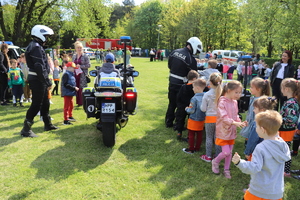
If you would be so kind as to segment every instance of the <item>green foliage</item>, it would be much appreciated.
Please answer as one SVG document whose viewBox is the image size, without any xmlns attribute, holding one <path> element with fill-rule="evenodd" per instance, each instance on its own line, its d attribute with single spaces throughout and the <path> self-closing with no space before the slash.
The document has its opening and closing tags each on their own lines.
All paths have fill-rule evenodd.
<svg viewBox="0 0 300 200">
<path fill-rule="evenodd" d="M 187 143 L 177 141 L 175 132 L 171 129 L 164 128 L 164 118 L 168 103 L 167 94 L 169 72 L 166 61 L 160 62 L 149 62 L 149 59 L 139 58 L 131 58 L 131 62 L 140 73 L 139 77 L 135 78 L 135 85 L 138 91 L 138 99 L 139 109 L 137 115 L 131 116 L 127 125 L 117 133 L 116 144 L 113 148 L 107 148 L 102 143 L 102 133 L 95 128 L 96 119 L 92 118 L 87 119 L 81 107 L 75 107 L 73 114 L 77 121 L 69 126 L 62 125 L 63 117 L 63 99 L 59 96 L 53 96 L 49 114 L 55 119 L 51 122 L 60 127 L 57 131 L 43 132 L 43 123 L 36 116 L 33 131 L 40 136 L 36 138 L 22 138 L 19 134 L 29 104 L 24 104 L 26 107 L 0 106 L 0 158 L 1 162 L 0 179 L 0 199 L 49 200 L 55 199 L 70 200 L 94 199 L 121 200 L 158 200 L 162 199 L 183 200 L 241 200 L 243 196 L 243 189 L 248 187 L 250 176 L 242 173 L 238 168 L 231 164 L 232 179 L 228 180 L 222 175 L 214 175 L 211 171 L 211 163 L 204 162 L 198 157 L 206 152 L 204 139 L 200 152 L 190 155 L 183 153 L 181 149 L 187 147 Z M 284 199 L 293 200 L 299 199 L 299 181 L 292 178 L 286 178 Z M 243 155 L 244 145 L 244 138 L 238 135 L 233 151 Z M 292 164 L 292 169 L 299 169 L 299 157 L 294 157 Z M 183 131 L 184 136 L 187 136 L 187 131 Z M 224 163 L 221 163 L 221 171 Z"/>
<path fill-rule="evenodd" d="M 274 63 L 277 62 L 281 61 L 280 60 L 280 58 L 268 58 L 262 57 L 264 58 L 260 58 L 263 59 L 266 63 L 267 64 L 272 68 Z M 296 70 L 297 68 L 298 70 L 298 66 L 300 65 L 300 59 L 293 59 L 292 65 L 293 64 Z"/>
</svg>

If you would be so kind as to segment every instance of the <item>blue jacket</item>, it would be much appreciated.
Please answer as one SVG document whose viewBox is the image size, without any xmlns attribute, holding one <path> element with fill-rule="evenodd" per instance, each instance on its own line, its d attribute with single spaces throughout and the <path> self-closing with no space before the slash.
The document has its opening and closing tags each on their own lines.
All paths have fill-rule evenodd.
<svg viewBox="0 0 300 200">
<path fill-rule="evenodd" d="M 191 119 L 195 121 L 204 121 L 205 119 L 205 112 L 202 112 L 200 108 L 204 94 L 205 93 L 196 93 L 192 98 L 190 102 L 190 106 L 185 109 L 188 114 L 190 114 L 189 117 Z"/>
<path fill-rule="evenodd" d="M 66 71 L 63 75 L 62 80 L 62 96 L 76 96 L 76 89 L 75 91 L 76 83 L 74 73 L 67 70 Z"/>
<path fill-rule="evenodd" d="M 255 117 L 254 108 L 253 104 L 255 100 L 259 98 L 260 97 L 256 97 L 252 96 L 250 99 L 249 106 L 246 118 L 247 123 L 248 121 L 248 126 L 245 127 L 241 129 L 240 133 L 242 137 L 248 138 L 248 136 L 250 133 L 250 126 L 249 126 L 254 120 L 255 122 Z"/>
<path fill-rule="evenodd" d="M 252 154 L 257 144 L 258 144 L 263 141 L 263 139 L 259 137 L 256 131 L 256 123 L 254 120 L 252 123 L 248 125 L 249 127 L 249 132 L 248 139 L 244 153 L 245 155 L 249 155 Z"/>
</svg>

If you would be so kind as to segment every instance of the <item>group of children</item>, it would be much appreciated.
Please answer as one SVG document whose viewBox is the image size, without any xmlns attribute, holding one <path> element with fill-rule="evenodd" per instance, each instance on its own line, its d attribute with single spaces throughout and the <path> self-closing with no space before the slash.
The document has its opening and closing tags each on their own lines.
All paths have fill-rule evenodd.
<svg viewBox="0 0 300 200">
<path fill-rule="evenodd" d="M 283 79 L 280 90 L 287 99 L 279 112 L 273 110 L 278 101 L 270 95 L 270 84 L 269 80 L 259 77 L 253 78 L 250 82 L 250 91 L 253 96 L 250 100 L 248 113 L 246 120 L 242 122 L 238 114 L 238 107 L 237 102 L 242 94 L 243 88 L 241 82 L 234 80 L 222 84 L 222 74 L 216 70 L 217 62 L 213 60 L 209 60 L 207 69 L 199 73 L 202 78 L 198 78 L 196 71 L 191 70 L 188 75 L 189 82 L 181 87 L 177 100 L 178 105 L 177 109 L 176 122 L 177 138 L 182 140 L 182 130 L 185 116 L 189 113 L 189 118 L 187 123 L 189 147 L 181 149 L 186 153 L 192 154 L 200 150 L 202 139 L 202 133 L 205 126 L 206 138 L 206 153 L 199 158 L 207 162 L 211 162 L 212 172 L 216 174 L 220 174 L 219 164 L 224 159 L 224 169 L 223 173 L 226 178 L 231 178 L 230 169 L 231 160 L 242 172 L 252 175 L 249 187 L 245 194 L 244 199 L 279 199 L 283 197 L 284 181 L 284 177 L 291 177 L 291 173 L 300 174 L 300 170 L 291 170 L 291 155 L 298 155 L 300 131 L 300 124 L 298 124 L 300 110 L 298 102 L 300 101 L 300 82 L 292 78 Z M 237 152 L 233 157 L 232 153 L 237 133 L 237 127 L 242 128 L 240 133 L 245 139 L 245 149 L 244 153 L 245 159 L 241 159 Z M 293 140 L 293 151 L 288 150 Z M 191 99 L 189 105 L 187 105 L 187 99 Z M 186 113 L 182 113 L 183 107 Z M 297 180 L 300 176 L 294 176 Z M 212 153 L 215 147 L 215 154 Z M 179 127 L 178 122 L 182 124 Z"/>
<path fill-rule="evenodd" d="M 216 61 L 217 63 L 216 67 L 213 68 L 216 69 L 220 72 L 223 77 L 223 79 L 233 79 L 233 74 L 236 67 L 234 65 L 232 61 L 224 60 L 220 59 L 214 60 L 216 59 L 196 59 L 197 63 L 197 68 L 199 71 L 200 72 L 210 67 L 209 62 L 212 61 Z"/>
</svg>

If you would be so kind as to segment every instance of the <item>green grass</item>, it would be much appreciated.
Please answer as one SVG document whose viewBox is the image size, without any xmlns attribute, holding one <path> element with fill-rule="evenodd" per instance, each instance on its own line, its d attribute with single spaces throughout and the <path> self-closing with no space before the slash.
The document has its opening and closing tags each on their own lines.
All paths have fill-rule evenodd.
<svg viewBox="0 0 300 200">
<path fill-rule="evenodd" d="M 19 134 L 29 104 L 25 104 L 25 108 L 8 106 L 0 108 L 0 189 L 0 199 L 68 199 L 72 200 L 83 199 L 202 199 L 206 200 L 216 199 L 229 200 L 242 199 L 244 189 L 249 183 L 249 176 L 242 173 L 235 167 L 231 165 L 232 179 L 228 180 L 223 177 L 212 174 L 210 164 L 200 160 L 199 156 L 203 154 L 205 150 L 203 143 L 201 152 L 193 155 L 188 155 L 182 152 L 182 148 L 187 147 L 186 143 L 178 142 L 174 130 L 164 128 L 164 118 L 168 100 L 167 99 L 168 75 L 167 61 L 161 62 L 149 62 L 149 59 L 141 58 L 132 58 L 131 62 L 141 74 L 134 80 L 138 91 L 139 110 L 137 115 L 131 116 L 126 127 L 117 133 L 116 145 L 112 148 L 108 148 L 103 145 L 101 134 L 95 127 L 97 121 L 93 118 L 87 119 L 82 109 L 75 107 L 74 116 L 77 120 L 73 126 L 63 126 L 63 99 L 57 96 L 53 96 L 50 114 L 54 119 L 53 123 L 61 128 L 57 131 L 49 132 L 43 132 L 43 123 L 36 117 L 33 131 L 40 136 L 36 138 L 22 138 Z M 299 199 L 299 181 L 292 179 L 286 179 L 285 186 L 285 199 L 293 200 Z M 242 154 L 243 150 L 243 139 L 238 137 L 234 150 Z M 292 163 L 292 169 L 300 168 L 298 158 Z"/>
</svg>

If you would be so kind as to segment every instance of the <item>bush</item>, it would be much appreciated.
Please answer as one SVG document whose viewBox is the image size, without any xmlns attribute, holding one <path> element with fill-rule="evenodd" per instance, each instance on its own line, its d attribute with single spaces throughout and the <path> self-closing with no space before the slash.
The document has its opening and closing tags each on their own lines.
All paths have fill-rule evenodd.
<svg viewBox="0 0 300 200">
<path fill-rule="evenodd" d="M 260 58 L 264 60 L 266 64 L 268 64 L 271 68 L 275 62 L 280 61 L 280 59 L 270 58 L 269 58 L 263 57 L 265 58 Z M 298 68 L 298 67 L 300 64 L 300 59 L 293 59 L 293 60 L 292 64 L 296 67 L 294 68 Z"/>
</svg>

